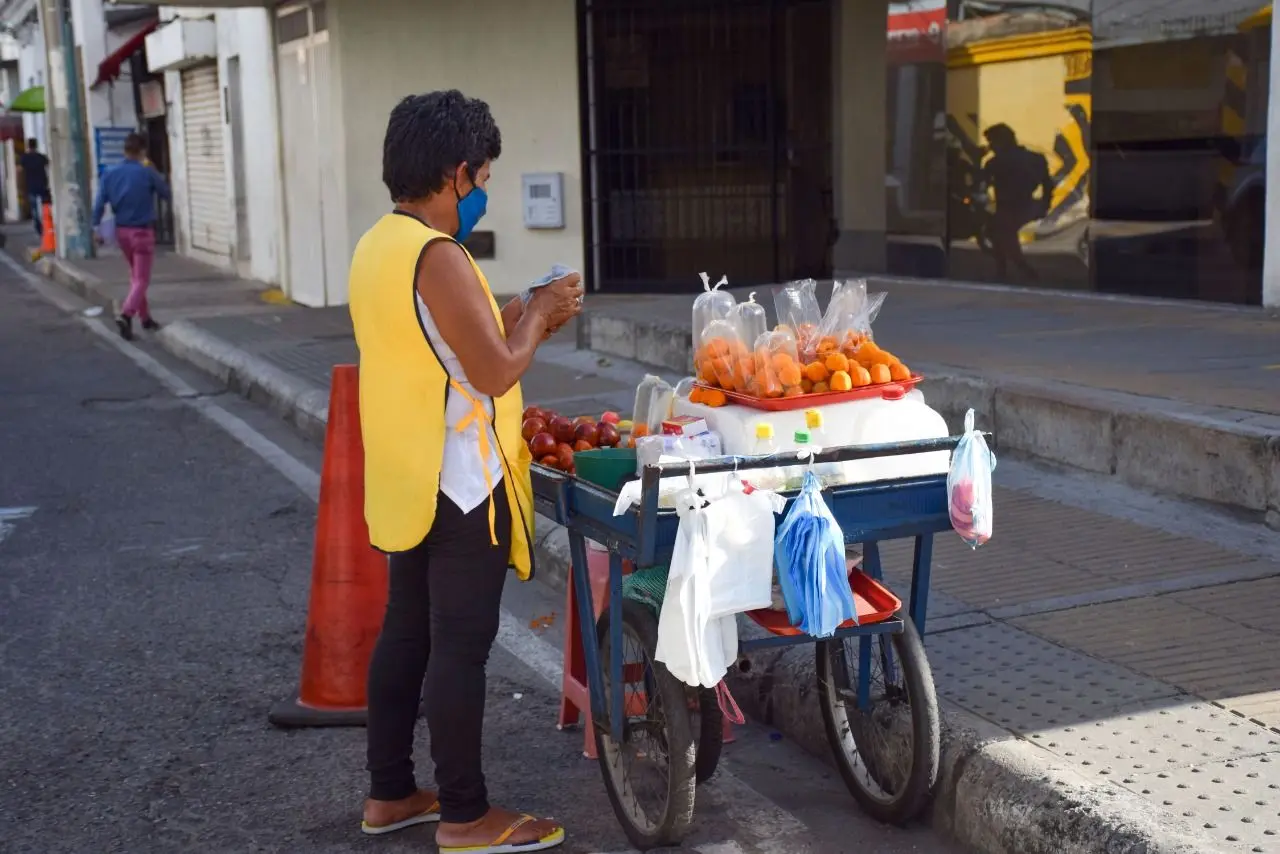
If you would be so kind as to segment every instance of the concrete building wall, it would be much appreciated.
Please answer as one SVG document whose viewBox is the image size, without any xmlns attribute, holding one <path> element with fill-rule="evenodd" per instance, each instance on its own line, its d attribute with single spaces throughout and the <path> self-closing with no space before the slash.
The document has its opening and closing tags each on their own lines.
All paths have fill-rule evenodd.
<svg viewBox="0 0 1280 854">
<path fill-rule="evenodd" d="M 243 164 L 237 164 L 231 122 L 223 123 L 226 189 L 230 223 L 231 252 L 225 257 L 214 257 L 191 246 L 191 214 L 187 199 L 187 162 L 183 120 L 181 71 L 169 70 L 164 72 L 175 223 L 178 252 L 272 285 L 283 282 L 283 235 L 282 184 L 272 22 L 269 10 L 258 8 L 221 9 L 161 7 L 161 19 L 167 21 L 180 17 L 213 19 L 217 28 L 217 67 L 225 105 L 229 80 L 229 63 L 236 57 L 239 65 L 241 103 L 240 118 L 243 137 Z M 236 168 L 243 168 L 244 199 L 236 199 Z M 247 220 L 243 228 L 235 227 L 240 216 Z"/>
<path fill-rule="evenodd" d="M 143 21 L 115 29 L 107 29 L 103 0 L 71 0 L 73 34 L 81 62 L 83 90 L 82 99 L 86 118 L 87 150 L 91 193 L 96 195 L 98 183 L 97 164 L 99 158 L 95 143 L 94 128 L 135 128 L 137 124 L 130 69 L 126 63 L 116 80 L 95 86 L 101 62 L 145 26 Z"/>
<path fill-rule="evenodd" d="M 833 27 L 833 178 L 838 234 L 831 258 L 836 271 L 879 272 L 885 270 L 886 234 L 885 178 L 887 167 L 886 141 L 888 37 L 888 4 L 861 0 L 835 0 Z"/>
<path fill-rule="evenodd" d="M 363 232 L 392 206 L 381 180 L 382 141 L 389 112 L 404 95 L 453 87 L 489 103 L 503 133 L 503 154 L 493 167 L 488 213 L 478 228 L 495 232 L 496 259 L 479 261 L 496 292 L 514 293 L 558 262 L 581 268 L 584 262 L 577 28 L 574 0 L 477 0 L 454 4 L 413 0 L 381 0 L 373 11 L 365 0 L 330 0 L 331 32 L 336 47 L 334 68 L 343 142 L 340 154 L 345 165 L 348 256 Z M 529 230 L 522 225 L 521 174 L 529 172 L 564 172 L 565 229 Z"/>
</svg>

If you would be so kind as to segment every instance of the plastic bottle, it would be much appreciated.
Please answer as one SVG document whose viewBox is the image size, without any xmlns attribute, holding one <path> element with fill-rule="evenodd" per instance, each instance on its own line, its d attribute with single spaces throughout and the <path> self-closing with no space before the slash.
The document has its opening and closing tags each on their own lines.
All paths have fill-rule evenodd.
<svg viewBox="0 0 1280 854">
<path fill-rule="evenodd" d="M 754 487 L 759 489 L 775 491 L 781 490 L 785 483 L 782 470 L 777 467 L 767 469 L 754 469 L 745 473 L 745 479 Z M 755 443 L 753 447 L 753 455 L 758 456 L 777 454 L 779 449 L 775 437 L 773 425 L 767 422 L 760 422 L 755 425 Z"/>
<path fill-rule="evenodd" d="M 826 434 L 823 415 L 822 411 L 815 409 L 807 409 L 804 414 L 810 439 L 816 450 L 827 450 L 831 447 Z M 841 463 L 822 463 L 814 465 L 814 473 L 825 486 L 834 486 L 843 483 L 843 473 Z"/>
<path fill-rule="evenodd" d="M 785 489 L 790 490 L 797 490 L 802 487 L 805 475 L 810 466 L 809 460 L 803 460 L 794 465 L 786 467 L 784 471 Z M 794 432 L 795 453 L 799 453 L 806 450 L 812 450 L 811 439 L 808 430 L 798 430 Z"/>
</svg>

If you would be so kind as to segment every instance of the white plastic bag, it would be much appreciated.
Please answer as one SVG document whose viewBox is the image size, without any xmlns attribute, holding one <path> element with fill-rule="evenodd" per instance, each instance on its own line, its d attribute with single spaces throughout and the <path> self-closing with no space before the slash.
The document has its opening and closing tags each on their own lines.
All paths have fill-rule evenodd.
<svg viewBox="0 0 1280 854">
<path fill-rule="evenodd" d="M 786 501 L 780 494 L 766 490 L 744 491 L 741 479 L 730 483 L 724 496 L 703 509 L 710 545 L 706 554 L 711 600 L 711 617 L 722 617 L 770 606 L 772 601 L 773 558 L 772 549 L 777 515 L 784 509 Z"/>
<path fill-rule="evenodd" d="M 687 486 L 676 498 L 680 520 L 660 615 L 655 659 L 665 665 L 674 677 L 688 685 L 712 688 L 721 680 L 737 657 L 738 640 L 736 618 L 732 616 L 711 617 L 710 575 L 708 571 L 708 554 L 711 544 L 708 523 L 703 506 L 706 499 Z"/>
<path fill-rule="evenodd" d="M 992 473 L 996 466 L 996 457 L 990 450 L 982 433 L 974 429 L 975 412 L 971 408 L 965 415 L 964 434 L 953 453 L 947 480 L 947 489 L 950 519 L 953 527 L 963 540 L 974 549 L 988 541 L 993 533 Z"/>
</svg>

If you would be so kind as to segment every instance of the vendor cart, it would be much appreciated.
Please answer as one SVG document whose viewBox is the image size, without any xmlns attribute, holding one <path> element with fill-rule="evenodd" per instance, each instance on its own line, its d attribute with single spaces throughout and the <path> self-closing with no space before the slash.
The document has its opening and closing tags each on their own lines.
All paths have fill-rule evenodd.
<svg viewBox="0 0 1280 854">
<path fill-rule="evenodd" d="M 670 560 L 679 522 L 676 512 L 659 508 L 659 479 L 690 474 L 688 463 L 644 468 L 639 505 L 615 517 L 616 493 L 576 477 L 535 465 L 532 474 L 538 510 L 568 528 L 574 584 L 598 758 L 614 812 L 633 845 L 642 850 L 679 844 L 692 822 L 696 783 L 709 776 L 719 755 L 719 720 L 713 692 L 688 688 L 654 660 L 658 621 L 652 609 L 623 596 L 624 563 L 639 569 L 664 565 Z M 810 643 L 815 644 L 818 698 L 834 758 L 849 789 L 863 809 L 882 822 L 902 824 L 917 816 L 927 804 L 939 770 L 940 720 L 935 689 L 923 645 L 934 534 L 950 530 L 946 473 L 833 487 L 823 493 L 849 544 L 862 544 L 864 565 L 850 577 L 861 622 L 842 626 L 832 638 L 817 639 L 790 626 L 784 613 L 764 610 L 747 614 L 769 633 L 740 643 L 742 654 L 765 647 Z M 831 448 L 811 457 L 815 464 L 954 450 L 961 436 L 902 443 Z M 879 542 L 914 537 L 912 579 L 906 606 L 883 586 Z M 603 544 L 610 553 L 608 603 L 597 623 L 587 568 L 587 538 Z M 794 453 L 769 456 L 716 458 L 695 463 L 698 475 L 797 465 Z"/>
</svg>

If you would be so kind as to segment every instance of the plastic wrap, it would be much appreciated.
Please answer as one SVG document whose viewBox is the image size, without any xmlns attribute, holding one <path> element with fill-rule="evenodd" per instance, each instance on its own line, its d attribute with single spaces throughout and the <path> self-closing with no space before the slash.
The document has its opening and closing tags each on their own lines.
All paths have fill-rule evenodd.
<svg viewBox="0 0 1280 854">
<path fill-rule="evenodd" d="M 754 359 L 755 375 L 747 393 L 759 398 L 775 398 L 803 394 L 801 387 L 803 376 L 797 352 L 797 341 L 789 329 L 781 328 L 763 334 L 757 338 L 754 348 Z"/>
</svg>

